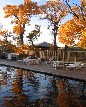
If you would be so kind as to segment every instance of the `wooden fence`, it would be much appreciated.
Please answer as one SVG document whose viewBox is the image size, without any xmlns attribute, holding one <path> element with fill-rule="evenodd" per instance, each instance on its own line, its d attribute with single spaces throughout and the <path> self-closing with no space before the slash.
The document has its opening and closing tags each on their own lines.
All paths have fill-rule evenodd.
<svg viewBox="0 0 86 107">
<path fill-rule="evenodd" d="M 43 59 L 50 60 L 48 59 L 53 58 L 55 60 L 62 60 L 63 58 L 63 52 L 62 51 L 54 50 L 38 50 L 39 56 L 41 58 L 45 58 Z"/>
</svg>

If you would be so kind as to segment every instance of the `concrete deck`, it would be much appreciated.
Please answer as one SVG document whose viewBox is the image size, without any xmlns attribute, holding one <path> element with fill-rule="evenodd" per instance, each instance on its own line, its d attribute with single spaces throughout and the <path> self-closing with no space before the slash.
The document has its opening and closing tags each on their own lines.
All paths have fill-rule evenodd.
<svg viewBox="0 0 86 107">
<path fill-rule="evenodd" d="M 15 61 L 9 60 L 0 59 L 0 65 L 11 66 L 11 67 L 22 68 L 23 69 L 32 71 L 37 72 L 44 73 L 52 75 L 64 77 L 76 79 L 86 81 L 86 68 L 83 68 L 75 70 L 71 69 L 72 70 L 67 69 L 69 70 L 65 69 L 58 69 L 60 68 L 57 69 L 53 68 L 52 64 L 45 64 L 31 65 L 27 65 L 22 62 Z"/>
</svg>

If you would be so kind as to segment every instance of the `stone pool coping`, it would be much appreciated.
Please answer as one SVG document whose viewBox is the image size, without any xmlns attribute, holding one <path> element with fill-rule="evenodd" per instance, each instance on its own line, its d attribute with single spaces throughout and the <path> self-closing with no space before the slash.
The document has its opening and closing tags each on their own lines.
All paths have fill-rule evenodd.
<svg viewBox="0 0 86 107">
<path fill-rule="evenodd" d="M 44 64 L 46 63 L 35 65 L 27 65 L 22 62 L 14 61 L 10 60 L 0 59 L 0 65 L 11 66 L 11 67 L 20 68 L 27 70 L 33 71 L 39 73 L 37 72 L 51 75 L 57 76 L 64 77 L 72 79 L 78 79 L 76 80 L 86 81 L 86 68 L 83 68 L 75 70 L 71 69 L 72 70 L 66 69 L 58 69 L 60 68 L 55 69 L 52 64 Z"/>
</svg>

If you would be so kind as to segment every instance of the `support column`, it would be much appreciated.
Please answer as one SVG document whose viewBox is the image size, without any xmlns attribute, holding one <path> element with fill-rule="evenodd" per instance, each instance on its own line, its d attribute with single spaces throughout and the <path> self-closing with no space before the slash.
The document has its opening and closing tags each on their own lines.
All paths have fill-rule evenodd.
<svg viewBox="0 0 86 107">
<path fill-rule="evenodd" d="M 65 52 L 63 50 L 63 61 L 65 61 Z"/>
<path fill-rule="evenodd" d="M 68 51 L 67 54 L 67 62 L 69 62 L 70 58 L 70 51 Z"/>
<path fill-rule="evenodd" d="M 74 62 L 76 62 L 77 58 L 77 52 L 76 50 L 75 55 Z"/>
</svg>

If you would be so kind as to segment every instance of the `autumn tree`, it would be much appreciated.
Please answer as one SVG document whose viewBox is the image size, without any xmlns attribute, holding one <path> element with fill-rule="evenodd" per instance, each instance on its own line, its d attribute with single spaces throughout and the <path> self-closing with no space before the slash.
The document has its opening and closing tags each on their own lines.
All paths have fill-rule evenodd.
<svg viewBox="0 0 86 107">
<path fill-rule="evenodd" d="M 0 37 L 1 35 L 3 39 L 0 39 L 0 47 L 1 45 L 0 49 L 1 47 L 1 52 L 15 52 L 15 50 L 16 46 L 14 45 L 12 40 L 13 40 L 13 37 L 12 32 L 9 31 L 3 28 L 3 26 L 1 26 L 0 31 Z M 10 36 L 12 39 L 10 40 L 9 41 Z"/>
<path fill-rule="evenodd" d="M 58 0 L 52 0 L 54 1 L 51 0 L 49 1 L 47 1 L 46 4 L 41 6 L 42 12 L 43 15 L 44 13 L 44 17 L 46 20 L 47 18 L 49 22 L 50 21 L 51 24 L 50 27 L 52 26 L 52 32 L 54 36 L 54 47 L 57 47 L 56 42 L 56 38 L 59 26 L 59 25 L 61 21 L 67 14 L 68 13 L 67 6 L 66 4 Z"/>
<path fill-rule="evenodd" d="M 3 9 L 5 14 L 5 18 L 11 17 L 12 19 L 13 17 L 13 21 L 11 21 L 14 25 L 15 23 L 13 30 L 13 32 L 17 34 L 19 36 L 20 40 L 20 44 L 23 45 L 24 44 L 23 37 L 25 30 L 25 25 L 29 23 L 30 18 L 34 15 L 36 15 L 40 13 L 39 8 L 36 2 L 32 2 L 31 0 L 24 0 L 24 4 L 20 4 L 19 6 L 15 5 L 6 5 Z"/>
<path fill-rule="evenodd" d="M 40 35 L 40 26 L 39 25 L 35 25 L 35 29 L 30 32 L 27 37 L 29 42 L 30 42 L 31 45 L 35 45 L 33 43 L 34 40 L 37 40 Z"/>
<path fill-rule="evenodd" d="M 59 38 L 60 42 L 70 46 L 73 45 L 71 46 L 75 45 L 85 48 L 86 48 L 86 1 L 82 0 L 81 1 L 81 5 L 80 6 L 76 4 L 75 4 L 72 6 L 70 6 L 68 1 L 66 0 L 66 4 L 67 4 L 69 8 L 69 12 L 73 15 L 73 18 L 70 20 L 69 20 L 65 23 L 59 28 Z"/>
<path fill-rule="evenodd" d="M 80 35 L 82 32 L 84 28 L 84 26 L 80 25 L 79 26 L 75 23 L 74 19 L 70 19 L 72 20 L 69 20 L 65 23 L 59 28 L 59 40 L 60 42 L 70 46 L 73 45 L 77 44 L 76 43 L 76 40 L 79 40 L 80 36 Z"/>
<path fill-rule="evenodd" d="M 8 41 L 8 37 L 10 37 L 11 33 L 12 32 L 10 32 L 6 29 L 3 28 L 3 25 L 1 25 L 0 30 L 0 36 L 4 37 L 3 38 L 2 42 L 3 41 L 7 42 Z M 0 41 L 1 41 L 1 40 L 0 40 Z"/>
</svg>

